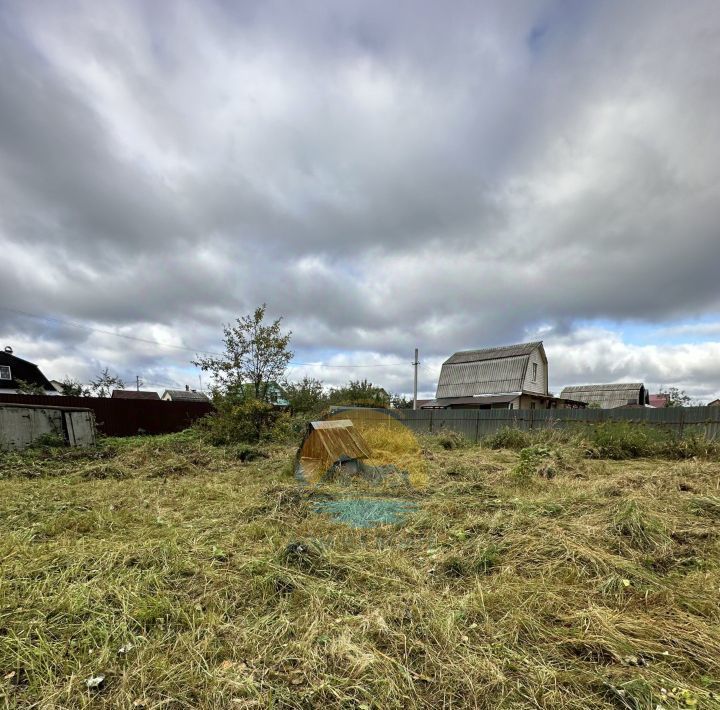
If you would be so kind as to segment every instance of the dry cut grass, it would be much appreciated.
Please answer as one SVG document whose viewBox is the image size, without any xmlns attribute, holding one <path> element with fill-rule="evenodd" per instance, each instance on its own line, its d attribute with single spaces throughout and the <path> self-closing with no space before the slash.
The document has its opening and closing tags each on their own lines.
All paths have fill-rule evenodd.
<svg viewBox="0 0 720 710">
<path fill-rule="evenodd" d="M 429 484 L 381 492 L 415 504 L 404 525 L 355 530 L 314 512 L 316 502 L 379 493 L 372 485 L 300 487 L 291 476 L 292 448 L 275 448 L 253 461 L 253 451 L 209 447 L 191 434 L 104 443 L 96 452 L 43 451 L 0 457 L 0 701 L 8 708 L 576 708 L 720 708 L 719 464 L 714 461 L 586 460 L 573 450 L 541 452 L 543 462 L 552 461 L 552 475 L 529 475 L 517 452 L 469 446 L 447 450 L 432 440 L 424 441 L 421 454 Z M 88 689 L 86 680 L 102 676 L 98 688 Z"/>
</svg>

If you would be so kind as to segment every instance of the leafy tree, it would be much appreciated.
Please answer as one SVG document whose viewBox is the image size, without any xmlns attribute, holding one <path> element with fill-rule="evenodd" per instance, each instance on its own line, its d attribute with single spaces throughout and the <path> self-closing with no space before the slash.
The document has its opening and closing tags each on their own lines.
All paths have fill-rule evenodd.
<svg viewBox="0 0 720 710">
<path fill-rule="evenodd" d="M 692 399 L 684 390 L 681 390 L 677 387 L 669 387 L 660 390 L 660 394 L 666 395 L 668 399 L 667 407 L 681 407 L 690 406 Z"/>
<path fill-rule="evenodd" d="M 109 396 L 113 389 L 125 389 L 125 385 L 123 381 L 118 375 L 110 375 L 109 368 L 105 367 L 98 377 L 90 382 L 90 389 L 95 396 L 103 398 Z"/>
<path fill-rule="evenodd" d="M 285 396 L 289 403 L 291 411 L 298 414 L 303 414 L 320 412 L 328 400 L 321 380 L 306 376 L 298 382 L 285 382 L 283 385 Z"/>
<path fill-rule="evenodd" d="M 408 398 L 403 395 L 397 394 L 393 394 L 390 398 L 390 402 L 393 407 L 397 409 L 412 409 L 413 405 L 413 398 Z"/>
<path fill-rule="evenodd" d="M 329 396 L 329 403 L 337 405 L 359 406 L 374 407 L 388 407 L 390 403 L 390 397 L 386 391 L 381 387 L 374 385 L 366 379 L 364 380 L 350 381 L 347 386 L 332 389 Z"/>
<path fill-rule="evenodd" d="M 16 380 L 17 390 L 18 394 L 29 395 L 44 395 L 45 391 L 40 385 L 20 379 Z"/>
<path fill-rule="evenodd" d="M 77 397 L 90 396 L 90 390 L 79 381 L 75 380 L 68 376 L 66 376 L 61 383 L 61 394 L 65 396 L 73 396 Z"/>
<path fill-rule="evenodd" d="M 264 323 L 266 304 L 262 304 L 252 314 L 236 319 L 235 324 L 228 324 L 223 327 L 224 354 L 217 356 L 198 356 L 191 363 L 212 374 L 218 390 L 226 395 L 235 394 L 238 399 L 246 399 L 246 392 L 243 385 L 249 382 L 251 392 L 256 400 L 268 402 L 269 386 L 283 379 L 288 364 L 293 357 L 293 353 L 289 348 L 291 333 L 282 333 L 280 326 L 281 318 L 276 319 L 269 326 Z"/>
</svg>

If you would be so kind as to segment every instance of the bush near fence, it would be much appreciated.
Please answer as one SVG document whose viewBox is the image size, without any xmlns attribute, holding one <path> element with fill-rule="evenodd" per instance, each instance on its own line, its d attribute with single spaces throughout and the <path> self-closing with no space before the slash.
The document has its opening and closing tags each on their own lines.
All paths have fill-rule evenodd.
<svg viewBox="0 0 720 710">
<path fill-rule="evenodd" d="M 37 395 L 4 395 L 0 396 L 0 402 L 17 404 L 44 405 L 59 407 L 81 407 L 93 410 L 98 431 L 108 436 L 133 436 L 139 433 L 156 434 L 174 433 L 185 429 L 198 419 L 214 411 L 213 407 L 210 403 L 200 402 L 174 402 L 158 400 L 134 400 L 88 397 L 76 397 Z"/>
<path fill-rule="evenodd" d="M 628 422 L 664 428 L 681 435 L 691 430 L 710 440 L 720 440 L 720 407 L 679 407 L 662 409 L 640 408 L 591 409 L 514 410 L 504 409 L 485 410 L 473 409 L 425 410 L 391 409 L 382 411 L 396 418 L 416 433 L 439 433 L 444 430 L 457 432 L 465 437 L 468 441 L 477 442 L 503 429 L 514 428 L 525 431 L 539 429 L 573 427 L 580 425 L 595 425 L 605 422 Z M 362 416 L 361 411 L 373 412 L 372 409 L 337 407 L 331 411 L 338 412 L 352 409 L 356 416 Z"/>
</svg>

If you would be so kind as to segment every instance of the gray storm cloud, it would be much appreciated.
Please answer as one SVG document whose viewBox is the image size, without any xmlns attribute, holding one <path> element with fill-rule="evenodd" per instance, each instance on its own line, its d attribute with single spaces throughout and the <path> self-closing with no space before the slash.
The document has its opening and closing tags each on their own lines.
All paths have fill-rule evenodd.
<svg viewBox="0 0 720 710">
<path fill-rule="evenodd" d="M 121 2 L 4 2 L 0 14 L 0 306 L 194 348 L 217 349 L 219 325 L 264 301 L 293 328 L 298 356 L 308 363 L 340 357 L 364 364 L 408 359 L 417 344 L 426 357 L 422 388 L 432 393 L 439 360 L 457 348 L 521 340 L 549 328 L 556 386 L 575 380 L 642 376 L 656 384 L 679 384 L 700 395 L 720 392 L 720 376 L 712 366 L 713 341 L 652 351 L 628 344 L 602 328 L 586 329 L 589 321 L 665 325 L 717 317 L 720 298 L 716 267 L 720 257 L 720 9 L 715 2 L 454 3 L 451 11 L 437 3 Z M 85 376 L 102 362 L 130 374 L 141 368 L 159 381 L 182 382 L 191 352 L 149 347 L 0 310 L 0 333 L 57 375 Z M 409 391 L 411 372 L 390 367 L 364 370 L 298 368 L 332 381 L 367 375 L 395 390 Z"/>
</svg>

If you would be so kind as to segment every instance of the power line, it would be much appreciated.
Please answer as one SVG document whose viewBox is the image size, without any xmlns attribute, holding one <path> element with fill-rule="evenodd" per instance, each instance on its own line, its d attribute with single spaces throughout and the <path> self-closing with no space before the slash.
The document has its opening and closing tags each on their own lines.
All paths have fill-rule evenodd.
<svg viewBox="0 0 720 710">
<path fill-rule="evenodd" d="M 171 349 L 194 353 L 222 357 L 222 354 L 211 351 L 206 351 L 194 348 L 163 343 L 159 341 L 92 327 L 72 321 L 48 316 L 43 316 L 0 305 L 0 309 L 42 321 L 66 325 L 90 332 L 94 332 Z M 377 368 L 407 366 L 406 362 L 372 364 L 333 364 L 321 362 L 310 363 L 292 362 L 288 366 L 297 367 L 355 368 Z"/>
<path fill-rule="evenodd" d="M 0 306 L 1 309 L 47 322 L 52 322 L 73 327 L 87 331 L 94 332 L 140 342 L 156 345 L 161 347 L 185 351 L 210 355 L 221 356 L 217 353 L 163 343 L 159 341 L 153 340 L 92 327 L 69 320 L 34 314 L 16 309 Z"/>
</svg>

